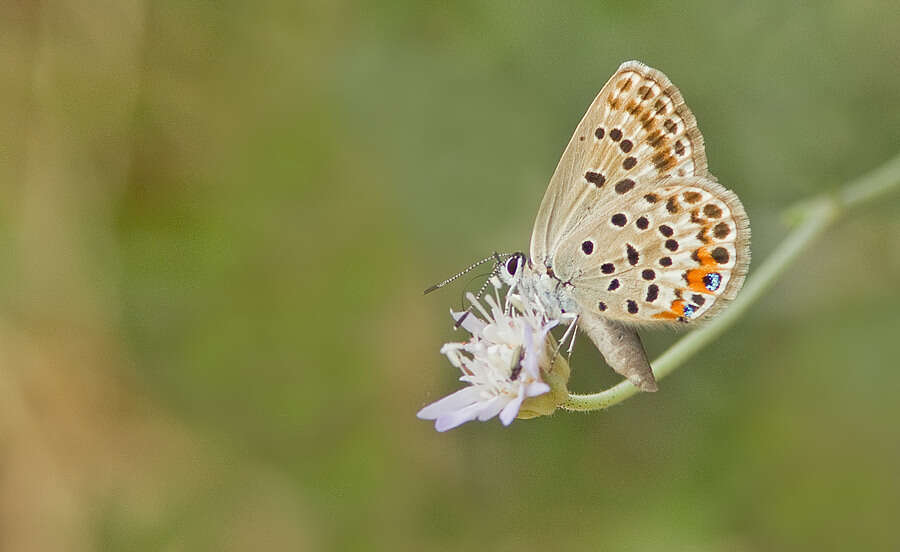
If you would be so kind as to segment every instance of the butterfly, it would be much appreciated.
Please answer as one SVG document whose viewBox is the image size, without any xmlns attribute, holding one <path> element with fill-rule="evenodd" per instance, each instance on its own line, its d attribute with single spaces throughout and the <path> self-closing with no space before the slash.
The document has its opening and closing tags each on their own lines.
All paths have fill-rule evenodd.
<svg viewBox="0 0 900 552">
<path fill-rule="evenodd" d="M 678 90 L 663 73 L 636 61 L 624 62 L 597 95 L 574 132 L 553 175 L 537 214 L 530 242 L 530 256 L 518 252 L 498 261 L 498 269 L 505 282 L 540 302 L 552 318 L 568 317 L 591 339 L 609 365 L 643 391 L 656 391 L 657 384 L 636 328 L 645 325 L 675 326 L 695 323 L 720 311 L 739 292 L 750 264 L 750 230 L 748 217 L 738 197 L 709 174 L 703 140 L 694 117 Z"/>
</svg>

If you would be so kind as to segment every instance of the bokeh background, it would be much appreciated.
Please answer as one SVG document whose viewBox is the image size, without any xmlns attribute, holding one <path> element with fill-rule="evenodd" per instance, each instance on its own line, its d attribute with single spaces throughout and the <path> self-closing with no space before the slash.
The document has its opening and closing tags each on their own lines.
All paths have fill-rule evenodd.
<svg viewBox="0 0 900 552">
<path fill-rule="evenodd" d="M 569 135 L 598 90 L 623 60 L 639 59 L 666 72 L 682 91 L 704 131 L 711 170 L 741 197 L 752 219 L 754 265 L 759 267 L 786 232 L 780 213 L 793 202 L 833 188 L 893 157 L 900 149 L 900 11 L 895 1 L 841 1 L 791 5 L 780 2 L 328 2 L 18 1 L 0 3 L 0 408 L 0 547 L 4 550 L 699 550 L 900 550 L 895 518 L 900 510 L 900 314 L 900 199 L 894 194 L 850 214 L 818 240 L 736 327 L 664 382 L 660 394 L 637 397 L 605 413 L 556 415 L 502 427 L 495 419 L 440 434 L 414 416 L 419 408 L 456 388 L 456 373 L 437 350 L 454 335 L 448 314 L 475 280 L 423 297 L 421 289 L 491 252 L 526 248 L 539 200 Z M 573 356 L 573 389 L 590 392 L 617 381 L 584 339 Z M 678 333 L 652 331 L 644 339 L 653 357 L 677 339 Z"/>
</svg>

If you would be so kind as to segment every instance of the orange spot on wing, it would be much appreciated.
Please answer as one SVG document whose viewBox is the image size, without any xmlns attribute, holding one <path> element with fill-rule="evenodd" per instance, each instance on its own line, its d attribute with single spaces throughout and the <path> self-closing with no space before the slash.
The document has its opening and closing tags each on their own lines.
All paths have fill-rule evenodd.
<svg viewBox="0 0 900 552">
<path fill-rule="evenodd" d="M 706 247 L 700 247 L 697 251 L 697 258 L 699 259 L 701 266 L 713 266 L 718 264 L 712 256 Z"/>
<path fill-rule="evenodd" d="M 685 274 L 685 279 L 688 285 L 691 290 L 706 294 L 715 295 L 715 293 L 707 289 L 704 279 L 708 274 L 715 272 L 715 267 L 719 265 L 706 247 L 701 247 L 697 249 L 695 257 L 699 262 L 702 268 L 688 270 Z"/>
<path fill-rule="evenodd" d="M 707 288 L 703 278 L 714 270 L 696 269 L 687 271 L 686 278 L 688 286 L 691 290 L 711 295 L 715 295 L 716 294 L 708 289 Z"/>
<path fill-rule="evenodd" d="M 665 320 L 675 320 L 681 318 L 684 312 L 684 300 L 677 300 L 673 302 L 669 311 L 664 311 L 653 315 L 653 318 Z"/>
<path fill-rule="evenodd" d="M 679 318 L 680 316 L 670 311 L 663 311 L 652 316 L 656 319 L 669 320 L 674 320 Z"/>
</svg>

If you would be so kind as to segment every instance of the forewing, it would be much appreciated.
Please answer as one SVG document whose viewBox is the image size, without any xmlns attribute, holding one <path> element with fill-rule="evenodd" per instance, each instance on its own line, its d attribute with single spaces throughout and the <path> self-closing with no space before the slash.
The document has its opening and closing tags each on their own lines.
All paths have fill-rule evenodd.
<svg viewBox="0 0 900 552">
<path fill-rule="evenodd" d="M 559 258 L 573 288 L 576 299 L 583 310 L 628 323 L 691 322 L 713 314 L 737 294 L 743 283 L 750 261 L 750 232 L 748 218 L 737 196 L 714 181 L 703 177 L 672 178 L 659 182 L 656 188 L 619 205 L 619 210 L 608 217 L 590 219 L 560 243 Z"/>
<path fill-rule="evenodd" d="M 630 61 L 623 64 L 604 86 L 577 127 L 555 171 L 538 212 L 532 236 L 531 259 L 540 265 L 552 266 L 554 252 L 558 250 L 559 244 L 581 224 L 584 218 L 605 210 L 604 205 L 621 199 L 622 194 L 669 176 L 707 176 L 707 165 L 702 137 L 695 120 L 678 90 L 663 73 L 635 61 Z"/>
</svg>

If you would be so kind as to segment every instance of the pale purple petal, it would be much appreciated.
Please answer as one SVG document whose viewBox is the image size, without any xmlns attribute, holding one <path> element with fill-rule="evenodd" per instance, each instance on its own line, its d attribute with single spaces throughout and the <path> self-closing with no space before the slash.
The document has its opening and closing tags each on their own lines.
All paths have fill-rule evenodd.
<svg viewBox="0 0 900 552">
<path fill-rule="evenodd" d="M 459 410 L 478 402 L 480 400 L 481 390 L 476 387 L 466 387 L 423 408 L 417 413 L 417 417 L 421 419 L 428 419 L 433 420 L 447 413 Z"/>
<path fill-rule="evenodd" d="M 469 292 L 465 295 L 469 301 L 473 306 L 477 310 L 481 313 L 484 319 L 491 319 L 490 313 L 488 313 L 477 299 L 473 293 Z"/>
<path fill-rule="evenodd" d="M 522 393 L 523 388 L 520 388 L 520 392 L 518 396 L 507 404 L 500 413 L 499 417 L 504 426 L 509 426 L 518 414 L 519 410 L 524 399 L 524 393 Z"/>
<path fill-rule="evenodd" d="M 437 418 L 435 424 L 435 430 L 442 432 L 452 429 L 469 421 L 475 420 L 482 408 L 480 403 L 475 403 L 457 411 L 444 414 Z"/>
<path fill-rule="evenodd" d="M 526 322 L 525 327 L 526 327 L 523 338 L 523 342 L 525 347 L 525 355 L 523 361 L 523 367 L 525 372 L 534 378 L 540 378 L 538 363 L 540 352 L 540 346 L 543 345 L 543 339 L 539 344 L 535 344 L 533 335 L 530 327 Z"/>
<path fill-rule="evenodd" d="M 461 327 L 473 335 L 480 335 L 486 325 L 486 323 L 473 314 L 469 312 L 462 322 Z M 451 316 L 455 322 L 458 322 L 461 317 L 469 311 L 455 312 L 451 310 Z"/>
<path fill-rule="evenodd" d="M 486 403 L 484 403 L 484 410 L 482 410 L 478 417 L 478 421 L 485 421 L 496 416 L 506 405 L 509 397 L 501 396 L 496 396 Z"/>
<path fill-rule="evenodd" d="M 533 342 L 532 328 L 530 326 L 526 321 L 523 325 L 525 330 L 523 337 L 523 343 L 526 349 L 527 350 L 532 348 Z"/>
<path fill-rule="evenodd" d="M 534 397 L 548 392 L 552 389 L 548 384 L 541 382 L 531 382 L 527 387 L 525 391 L 525 396 L 530 397 Z"/>
<path fill-rule="evenodd" d="M 457 368 L 462 369 L 461 348 L 459 344 L 453 343 L 447 343 L 440 349 L 440 353 L 445 355 L 452 365 Z"/>
</svg>

